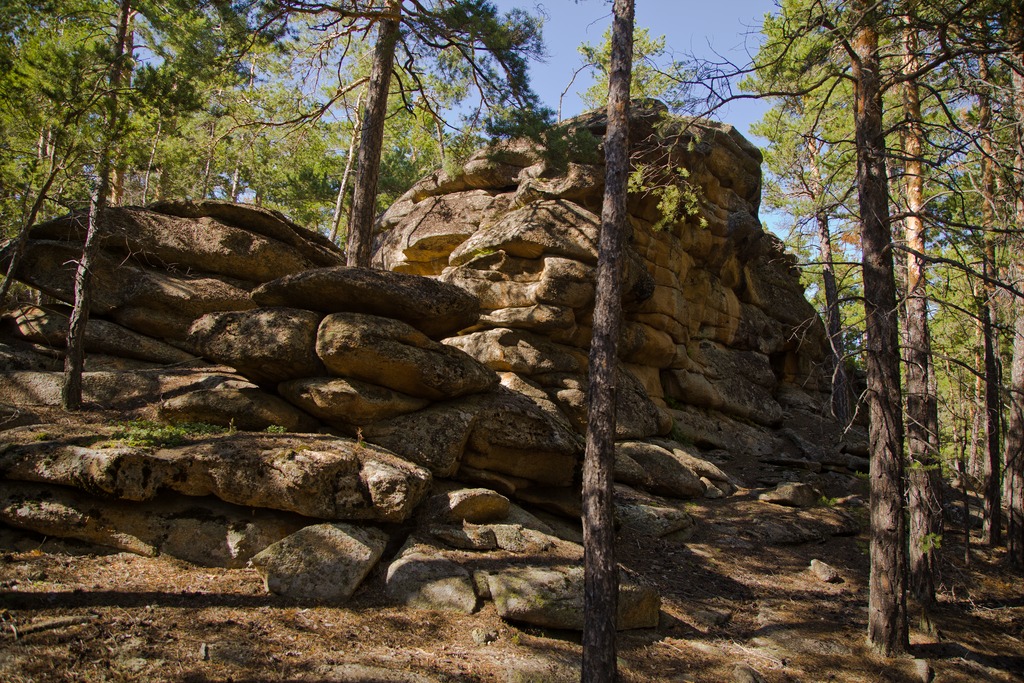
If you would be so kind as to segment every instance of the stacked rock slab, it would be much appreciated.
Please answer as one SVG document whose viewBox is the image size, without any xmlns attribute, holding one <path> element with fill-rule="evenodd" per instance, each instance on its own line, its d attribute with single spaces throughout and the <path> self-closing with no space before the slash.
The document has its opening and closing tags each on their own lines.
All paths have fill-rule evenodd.
<svg viewBox="0 0 1024 683">
<path fill-rule="evenodd" d="M 84 394 L 90 405 L 165 422 L 210 422 L 242 430 L 175 446 L 133 447 L 107 426 L 80 434 L 38 425 L 31 408 L 56 405 L 75 262 L 84 239 L 81 217 L 59 219 L 32 229 L 15 277 L 61 303 L 18 306 L 0 321 L 0 430 L 0 520 L 147 554 L 162 552 L 200 563 L 240 566 L 251 559 L 271 590 L 306 599 L 345 600 L 384 556 L 388 593 L 411 606 L 472 611 L 488 599 L 509 619 L 560 628 L 579 628 L 579 480 L 603 170 L 599 156 L 578 152 L 557 160 L 531 143 L 514 142 L 477 153 L 453 176 L 441 170 L 414 186 L 383 216 L 373 270 L 346 268 L 335 246 L 273 212 L 219 202 L 185 202 L 107 210 L 100 218 Z M 623 275 L 625 323 L 620 345 L 615 497 L 621 532 L 685 541 L 695 524 L 678 499 L 727 496 L 741 483 L 714 464 L 737 452 L 777 463 L 858 465 L 858 456 L 838 452 L 837 426 L 823 415 L 823 328 L 803 295 L 791 261 L 757 223 L 760 154 L 730 127 L 664 119 L 664 108 L 650 103 L 632 111 L 633 157 L 643 189 L 630 196 L 631 234 Z M 657 597 L 644 588 L 627 589 L 620 626 L 657 624 Z M 599 142 L 605 124 L 601 114 L 580 117 L 569 125 Z M 506 499 L 567 518 L 542 520 Z M 0 245 L 0 267 L 7 267 L 16 247 Z M 407 539 L 389 537 L 395 522 L 413 530 Z M 452 479 L 483 488 L 460 492 Z M 323 583 L 335 571 L 346 580 Z"/>
<path fill-rule="evenodd" d="M 820 418 L 828 384 L 821 371 L 825 336 L 818 316 L 804 297 L 793 259 L 784 253 L 780 241 L 762 231 L 758 219 L 761 153 L 729 125 L 670 118 L 659 103 L 634 103 L 630 120 L 634 176 L 643 188 L 631 193 L 624 289 L 625 320 L 620 343 L 618 439 L 643 439 L 667 434 L 675 427 L 690 441 L 708 448 L 734 449 L 735 445 L 703 428 L 703 423 L 753 425 L 770 451 L 789 450 L 797 457 L 813 457 L 775 432 L 789 413 L 804 412 L 826 451 L 837 448 L 838 434 L 830 420 Z M 596 245 L 604 176 L 600 159 L 570 152 L 568 159 L 552 160 L 543 148 L 519 141 L 480 151 L 456 174 L 439 171 L 416 184 L 383 215 L 375 258 L 376 267 L 435 277 L 478 296 L 483 313 L 476 325 L 447 341 L 502 374 L 502 380 L 563 418 L 582 433 L 585 416 L 587 354 L 591 333 Z M 568 122 L 568 128 L 601 139 L 606 125 L 605 115 L 596 112 Z"/>
</svg>

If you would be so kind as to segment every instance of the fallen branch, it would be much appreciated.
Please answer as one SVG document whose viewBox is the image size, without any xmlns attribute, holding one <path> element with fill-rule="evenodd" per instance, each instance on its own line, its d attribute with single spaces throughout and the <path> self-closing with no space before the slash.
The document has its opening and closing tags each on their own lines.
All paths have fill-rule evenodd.
<svg viewBox="0 0 1024 683">
<path fill-rule="evenodd" d="M 25 635 L 32 633 L 90 623 L 99 617 L 96 615 L 75 615 L 42 620 L 31 623 L 25 626 L 20 629 L 12 623 L 10 626 L 16 640 Z"/>
</svg>

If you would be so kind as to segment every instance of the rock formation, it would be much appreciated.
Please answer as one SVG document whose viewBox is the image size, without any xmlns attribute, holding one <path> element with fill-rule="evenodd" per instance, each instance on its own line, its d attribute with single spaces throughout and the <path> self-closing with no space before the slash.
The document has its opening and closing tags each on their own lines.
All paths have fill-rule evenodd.
<svg viewBox="0 0 1024 683">
<path fill-rule="evenodd" d="M 455 173 L 437 171 L 402 196 L 380 220 L 374 271 L 346 268 L 335 246 L 271 211 L 218 202 L 181 202 L 107 210 L 101 217 L 84 385 L 85 401 L 128 418 L 222 425 L 227 434 L 195 433 L 179 444 L 130 444 L 116 426 L 74 430 L 42 425 L 33 412 L 59 403 L 59 369 L 83 221 L 76 214 L 32 228 L 16 278 L 60 303 L 19 305 L 0 320 L 0 402 L 9 429 L 0 433 L 0 521 L 149 554 L 162 552 L 200 563 L 259 567 L 270 590 L 306 599 L 345 600 L 383 556 L 389 596 L 413 606 L 472 611 L 488 598 L 510 619 L 563 628 L 579 628 L 579 486 L 602 165 L 583 151 L 558 160 L 534 143 L 516 141 L 478 152 Z M 733 458 L 812 470 L 862 468 L 864 458 L 825 414 L 824 331 L 803 294 L 791 260 L 757 222 L 761 154 L 729 126 L 666 119 L 664 108 L 650 103 L 633 111 L 634 161 L 642 186 L 630 199 L 631 238 L 624 277 L 625 326 L 620 345 L 616 470 L 618 517 L 623 531 L 683 540 L 694 526 L 679 500 L 729 496 L 737 487 L 779 483 L 760 465 L 755 473 L 728 471 Z M 657 624 L 657 597 L 641 586 L 624 587 L 620 627 Z M 576 131 L 600 141 L 604 117 L 594 113 L 571 122 Z M 0 266 L 7 268 L 14 246 L 0 249 Z M 325 585 L 327 570 L 346 578 Z M 496 553 L 513 567 L 482 559 Z"/>
</svg>

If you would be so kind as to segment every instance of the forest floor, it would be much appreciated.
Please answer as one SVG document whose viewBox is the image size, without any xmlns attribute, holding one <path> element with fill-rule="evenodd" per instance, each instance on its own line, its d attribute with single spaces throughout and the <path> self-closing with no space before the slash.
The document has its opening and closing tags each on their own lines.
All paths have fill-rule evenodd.
<svg viewBox="0 0 1024 683">
<path fill-rule="evenodd" d="M 383 569 L 377 569 L 345 607 L 303 604 L 267 594 L 255 569 L 208 569 L 165 557 L 148 558 L 35 535 L 0 525 L 0 680 L 12 683 L 28 681 L 334 681 L 351 683 L 552 682 L 579 680 L 580 634 L 512 625 L 499 619 L 491 602 L 474 615 L 412 610 L 388 605 L 383 593 Z M 742 488 L 735 496 L 691 504 L 688 509 L 698 520 L 698 531 L 687 543 L 628 539 L 616 550 L 626 572 L 661 591 L 662 617 L 659 628 L 621 632 L 618 639 L 620 680 L 638 683 L 796 681 L 976 683 L 986 681 L 1024 681 L 1024 574 L 1007 569 L 1003 551 L 972 547 L 970 565 L 965 567 L 962 529 L 948 529 L 941 550 L 941 583 L 931 631 L 922 630 L 913 611 L 910 655 L 886 660 L 867 647 L 867 534 L 863 533 L 790 546 L 750 542 L 744 531 L 766 523 L 766 506 Z M 808 568 L 813 558 L 835 567 L 841 581 L 827 584 Z"/>
</svg>

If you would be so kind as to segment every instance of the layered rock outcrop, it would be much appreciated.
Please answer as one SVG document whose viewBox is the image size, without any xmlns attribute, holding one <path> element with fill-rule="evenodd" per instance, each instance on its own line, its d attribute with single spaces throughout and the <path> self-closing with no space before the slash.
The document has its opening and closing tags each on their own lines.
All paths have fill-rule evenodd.
<svg viewBox="0 0 1024 683">
<path fill-rule="evenodd" d="M 74 271 L 83 236 L 81 216 L 70 216 L 33 228 L 15 277 L 62 304 L 25 304 L 7 311 L 0 322 L 0 400 L 13 428 L 0 433 L 0 521 L 146 553 L 164 552 L 200 562 L 239 566 L 252 559 L 271 589 L 310 599 L 346 599 L 382 555 L 388 560 L 387 591 L 410 605 L 469 610 L 490 598 L 513 619 L 577 628 L 579 486 L 603 167 L 583 152 L 560 159 L 521 140 L 477 153 L 455 174 L 439 171 L 412 187 L 381 219 L 373 270 L 346 268 L 335 246 L 270 211 L 217 202 L 185 202 L 109 210 L 100 216 L 84 400 L 129 418 L 221 424 L 228 434 L 190 436 L 184 444 L 131 445 L 110 426 L 79 434 L 37 424 L 32 408 L 58 404 L 60 366 Z M 625 316 L 617 375 L 617 512 L 623 531 L 682 540 L 694 527 L 679 499 L 726 496 L 750 482 L 726 465 L 737 457 L 812 469 L 858 467 L 862 460 L 825 413 L 822 327 L 801 289 L 791 259 L 759 227 L 760 154 L 730 127 L 665 119 L 664 108 L 650 104 L 632 112 L 633 154 L 640 186 L 630 199 L 630 239 L 623 276 Z M 656 595 L 631 587 L 622 624 L 643 626 L 657 621 Z M 605 119 L 598 113 L 571 122 L 577 132 L 600 142 Z M 520 565 L 519 573 L 496 570 L 478 554 L 493 552 Z M 330 587 L 318 579 L 331 566 L 351 579 Z M 16 248 L 11 243 L 0 249 L 0 265 L 6 268 Z M 206 541 L 206 553 L 181 542 L 191 534 Z M 341 553 L 302 553 L 310 541 Z M 533 581 L 536 597 L 522 602 L 522 582 Z M 556 582 L 544 567 L 565 567 Z"/>
</svg>

